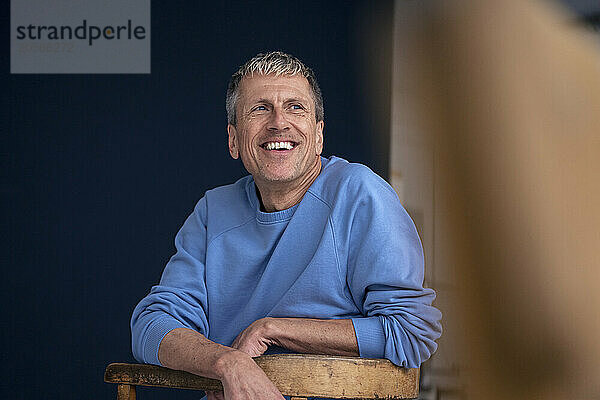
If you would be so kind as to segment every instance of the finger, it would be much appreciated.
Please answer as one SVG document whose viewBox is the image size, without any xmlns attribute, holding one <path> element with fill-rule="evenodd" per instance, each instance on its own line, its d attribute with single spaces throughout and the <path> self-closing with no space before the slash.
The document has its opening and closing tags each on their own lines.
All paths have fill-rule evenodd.
<svg viewBox="0 0 600 400">
<path fill-rule="evenodd" d="M 252 349 L 253 346 L 245 339 L 243 338 L 239 338 L 235 340 L 231 347 L 241 351 L 252 356 L 254 356 Z"/>
<path fill-rule="evenodd" d="M 266 349 L 262 350 L 261 350 L 260 346 L 247 344 L 248 345 L 243 345 L 239 347 L 239 350 L 244 352 L 250 356 L 251 357 L 256 357 L 262 355 Z"/>
<path fill-rule="evenodd" d="M 212 391 L 208 392 L 207 390 L 207 400 L 224 400 L 223 392 Z"/>
<path fill-rule="evenodd" d="M 234 340 L 231 346 L 233 348 L 239 349 L 239 344 L 241 340 L 242 335 L 244 332 L 243 330 L 241 333 L 237 335 L 237 336 Z"/>
<path fill-rule="evenodd" d="M 222 391 L 206 391 L 207 400 L 224 400 L 224 395 Z"/>
</svg>

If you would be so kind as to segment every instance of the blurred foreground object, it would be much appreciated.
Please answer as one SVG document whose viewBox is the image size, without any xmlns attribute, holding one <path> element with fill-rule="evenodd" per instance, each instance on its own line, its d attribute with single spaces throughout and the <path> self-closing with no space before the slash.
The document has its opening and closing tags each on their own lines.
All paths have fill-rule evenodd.
<svg viewBox="0 0 600 400">
<path fill-rule="evenodd" d="M 437 305 L 444 313 L 445 334 L 433 366 L 460 367 L 465 396 L 471 399 L 600 399 L 600 143 L 600 47 L 589 32 L 579 31 L 570 18 L 548 2 L 515 0 L 499 1 L 396 1 L 392 125 L 392 183 L 420 227 L 429 266 L 435 265 L 427 278 L 440 295 Z"/>
</svg>

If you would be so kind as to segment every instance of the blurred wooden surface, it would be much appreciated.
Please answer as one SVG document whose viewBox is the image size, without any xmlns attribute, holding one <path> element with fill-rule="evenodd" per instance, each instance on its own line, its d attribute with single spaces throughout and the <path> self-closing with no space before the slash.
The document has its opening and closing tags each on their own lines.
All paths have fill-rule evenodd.
<svg viewBox="0 0 600 400">
<path fill-rule="evenodd" d="M 600 399 L 600 315 L 600 105 L 600 37 L 573 24 L 574 18 L 552 1 L 516 0 L 434 0 L 425 2 L 396 1 L 397 12 L 393 118 L 397 155 L 393 178 L 413 215 L 422 216 L 429 281 L 438 292 L 437 304 L 444 314 L 444 332 L 438 352 L 428 364 L 449 374 L 458 366 L 459 376 L 466 385 L 464 398 L 493 400 L 516 399 Z M 433 386 L 440 382 L 439 375 L 427 378 Z"/>
<path fill-rule="evenodd" d="M 282 354 L 256 357 L 256 362 L 284 395 L 300 398 L 313 397 L 367 399 L 381 398 L 394 399 L 416 398 L 418 395 L 419 369 L 407 369 L 398 367 L 387 360 L 315 355 Z M 200 390 L 222 390 L 221 383 L 217 380 L 206 378 L 185 372 L 152 365 L 114 363 L 107 366 L 104 378 L 105 382 L 119 384 L 119 393 L 133 393 L 133 397 L 117 397 L 121 399 L 135 399 L 135 386 L 148 386 Z"/>
</svg>

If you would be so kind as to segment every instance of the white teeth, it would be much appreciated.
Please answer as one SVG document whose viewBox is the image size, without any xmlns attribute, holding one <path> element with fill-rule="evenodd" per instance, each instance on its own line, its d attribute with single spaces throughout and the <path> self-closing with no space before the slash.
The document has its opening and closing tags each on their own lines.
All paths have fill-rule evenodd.
<svg viewBox="0 0 600 400">
<path fill-rule="evenodd" d="M 283 149 L 291 150 L 294 146 L 293 146 L 292 142 L 268 142 L 265 146 L 266 150 Z"/>
</svg>

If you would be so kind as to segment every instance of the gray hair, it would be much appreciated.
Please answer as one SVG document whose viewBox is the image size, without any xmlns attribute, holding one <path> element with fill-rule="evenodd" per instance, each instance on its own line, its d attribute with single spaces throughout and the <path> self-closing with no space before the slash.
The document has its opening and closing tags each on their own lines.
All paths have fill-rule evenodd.
<svg viewBox="0 0 600 400">
<path fill-rule="evenodd" d="M 239 88 L 242 79 L 247 76 L 251 76 L 255 73 L 265 75 L 271 74 L 275 76 L 287 75 L 291 76 L 299 74 L 306 78 L 311 89 L 311 93 L 315 104 L 315 114 L 317 122 L 324 120 L 324 112 L 323 101 L 321 91 L 313 71 L 294 56 L 278 51 L 266 53 L 260 53 L 248 61 L 243 65 L 234 73 L 229 81 L 226 98 L 226 106 L 228 123 L 235 126 L 236 124 L 236 108 L 239 97 Z"/>
</svg>

